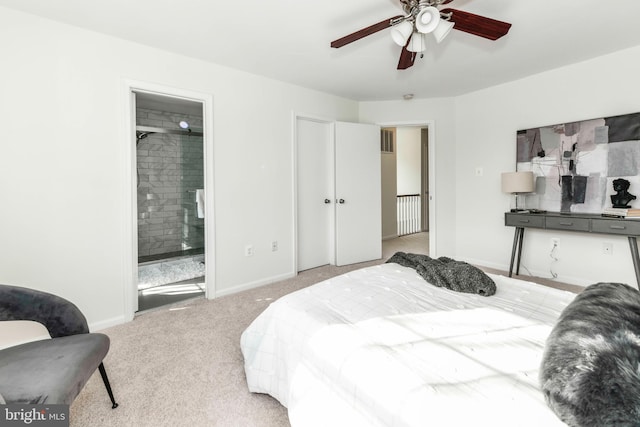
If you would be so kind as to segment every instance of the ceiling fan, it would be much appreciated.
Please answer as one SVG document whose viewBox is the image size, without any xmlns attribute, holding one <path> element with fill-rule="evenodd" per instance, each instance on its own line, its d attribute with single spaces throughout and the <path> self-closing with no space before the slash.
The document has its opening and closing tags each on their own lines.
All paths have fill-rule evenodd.
<svg viewBox="0 0 640 427">
<path fill-rule="evenodd" d="M 417 54 L 425 50 L 426 34 L 432 34 L 438 43 L 442 41 L 450 31 L 454 29 L 492 40 L 496 40 L 508 33 L 512 24 L 459 10 L 449 8 L 439 9 L 439 7 L 449 3 L 454 0 L 399 0 L 406 15 L 398 15 L 367 27 L 331 42 L 330 47 L 339 48 L 387 28 L 392 27 L 391 37 L 402 49 L 397 69 L 407 69 L 413 65 Z"/>
</svg>

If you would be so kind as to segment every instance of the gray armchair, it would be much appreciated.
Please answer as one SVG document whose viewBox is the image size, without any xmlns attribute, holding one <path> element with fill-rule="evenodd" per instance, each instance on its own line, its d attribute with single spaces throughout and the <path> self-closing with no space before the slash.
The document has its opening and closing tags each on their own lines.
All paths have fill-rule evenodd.
<svg viewBox="0 0 640 427">
<path fill-rule="evenodd" d="M 66 299 L 47 293 L 17 286 L 0 285 L 0 321 L 11 320 L 31 320 L 43 324 L 49 332 L 51 338 L 18 345 L 0 350 L 0 402 L 34 404 L 71 404 L 98 367 L 112 403 L 112 409 L 117 407 L 104 366 L 102 361 L 108 352 L 110 344 L 109 337 L 100 333 L 90 333 L 85 317 L 75 305 Z"/>
</svg>

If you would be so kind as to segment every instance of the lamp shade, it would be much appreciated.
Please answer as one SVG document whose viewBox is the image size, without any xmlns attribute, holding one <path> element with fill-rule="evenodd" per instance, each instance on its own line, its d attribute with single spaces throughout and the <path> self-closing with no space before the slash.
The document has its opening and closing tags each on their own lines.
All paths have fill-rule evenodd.
<svg viewBox="0 0 640 427">
<path fill-rule="evenodd" d="M 411 52 L 423 52 L 426 48 L 425 37 L 422 33 L 415 32 L 412 36 L 406 49 Z"/>
<path fill-rule="evenodd" d="M 509 193 L 526 193 L 533 192 L 535 188 L 534 183 L 534 176 L 532 171 L 525 171 L 521 172 L 512 172 L 502 173 L 501 178 L 502 192 Z"/>
<path fill-rule="evenodd" d="M 418 32 L 425 34 L 430 33 L 436 29 L 440 20 L 440 12 L 435 6 L 429 6 L 422 9 L 417 15 L 415 21 L 415 25 Z"/>
<path fill-rule="evenodd" d="M 454 26 L 454 23 L 448 20 L 440 19 L 439 23 L 435 29 L 432 33 L 438 44 L 450 33 Z"/>
<path fill-rule="evenodd" d="M 404 21 L 392 27 L 391 32 L 391 36 L 394 42 L 400 46 L 404 47 L 407 43 L 413 31 L 413 24 L 408 21 Z"/>
</svg>

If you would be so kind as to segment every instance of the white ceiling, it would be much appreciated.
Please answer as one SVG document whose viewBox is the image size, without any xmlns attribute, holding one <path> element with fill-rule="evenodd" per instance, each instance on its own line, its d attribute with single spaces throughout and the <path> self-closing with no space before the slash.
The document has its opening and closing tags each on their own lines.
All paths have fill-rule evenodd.
<svg viewBox="0 0 640 427">
<path fill-rule="evenodd" d="M 396 70 L 401 48 L 394 44 L 385 30 L 339 49 L 329 48 L 331 41 L 402 12 L 398 0 L 259 0 L 231 1 L 208 0 L 0 0 L 0 5 L 166 50 L 360 101 L 398 99 L 408 92 L 419 98 L 455 96 L 584 60 L 640 44 L 640 0 L 614 0 L 606 2 L 589 0 L 455 0 L 446 6 L 513 23 L 510 33 L 498 41 L 491 41 L 455 30 L 440 44 L 431 41 L 422 59 L 417 59 L 414 67 L 401 71 Z"/>
</svg>

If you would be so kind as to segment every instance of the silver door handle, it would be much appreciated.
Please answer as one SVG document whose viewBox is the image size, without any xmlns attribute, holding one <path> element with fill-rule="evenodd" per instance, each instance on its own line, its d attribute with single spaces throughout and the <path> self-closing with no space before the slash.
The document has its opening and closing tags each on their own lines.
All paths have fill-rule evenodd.
<svg viewBox="0 0 640 427">
<path fill-rule="evenodd" d="M 331 203 L 330 199 L 324 199 L 324 203 L 327 204 Z"/>
</svg>

